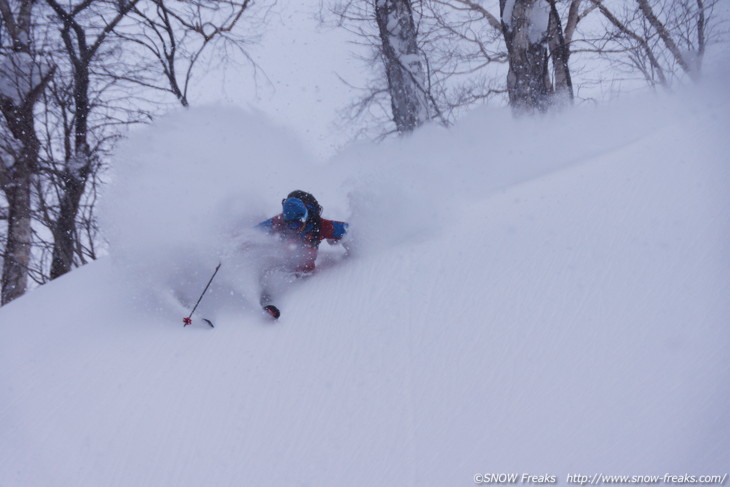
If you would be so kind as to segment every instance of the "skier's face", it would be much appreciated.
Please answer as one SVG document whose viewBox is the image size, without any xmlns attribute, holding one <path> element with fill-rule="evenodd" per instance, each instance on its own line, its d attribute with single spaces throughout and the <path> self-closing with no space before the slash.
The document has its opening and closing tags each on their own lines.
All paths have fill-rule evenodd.
<svg viewBox="0 0 730 487">
<path fill-rule="evenodd" d="M 299 232 L 303 231 L 306 225 L 306 220 L 302 219 L 299 219 L 295 220 L 289 220 L 285 222 L 287 229 L 293 232 Z"/>
<path fill-rule="evenodd" d="M 302 232 L 306 226 L 308 215 L 307 209 L 304 203 L 298 198 L 289 198 L 282 201 L 282 212 L 287 230 L 291 232 Z"/>
</svg>

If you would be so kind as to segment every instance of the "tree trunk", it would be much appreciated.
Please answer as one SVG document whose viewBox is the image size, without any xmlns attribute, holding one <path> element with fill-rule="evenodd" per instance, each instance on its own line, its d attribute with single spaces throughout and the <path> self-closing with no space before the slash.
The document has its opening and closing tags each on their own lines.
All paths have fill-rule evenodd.
<svg viewBox="0 0 730 487">
<path fill-rule="evenodd" d="M 31 224 L 31 180 L 29 172 L 22 169 L 21 174 L 14 174 L 10 176 L 11 182 L 5 186 L 5 194 L 8 204 L 8 224 L 7 235 L 3 257 L 2 286 L 1 304 L 4 305 L 24 294 L 27 290 L 28 272 L 31 256 L 32 241 Z"/>
<path fill-rule="evenodd" d="M 76 221 L 81 199 L 85 191 L 87 179 L 91 171 L 92 158 L 88 147 L 88 120 L 90 108 L 88 99 L 89 81 L 89 66 L 86 62 L 76 67 L 74 89 L 75 112 L 74 137 L 74 154 L 67 163 L 61 176 L 62 190 L 60 197 L 58 217 L 53 228 L 54 242 L 52 257 L 50 278 L 54 279 L 70 271 L 72 267 L 76 240 Z"/>
<path fill-rule="evenodd" d="M 135 7 L 139 0 L 129 0 L 119 3 L 115 16 L 106 22 L 99 32 L 99 25 L 83 26 L 76 19 L 84 17 L 83 12 L 95 3 L 91 0 L 83 1 L 70 11 L 65 10 L 57 0 L 46 0 L 47 4 L 52 8 L 63 24 L 61 34 L 67 54 L 73 67 L 74 84 L 73 91 L 75 115 L 74 122 L 74 154 L 67 160 L 60 178 L 61 182 L 58 217 L 52 228 L 54 239 L 50 278 L 54 279 L 70 271 L 77 242 L 76 221 L 81 199 L 85 191 L 87 180 L 92 171 L 93 157 L 88 141 L 88 121 L 92 108 L 89 103 L 90 77 L 91 65 L 99 49 L 122 19 Z M 97 33 L 95 40 L 91 43 L 87 37 L 89 32 Z"/>
<path fill-rule="evenodd" d="M 417 35 L 410 0 L 375 0 L 375 12 L 382 45 L 382 51 L 390 96 L 393 117 L 399 134 L 410 133 L 428 119 L 428 108 L 425 84 L 426 78 L 422 59 L 417 43 Z"/>
<path fill-rule="evenodd" d="M 25 0 L 12 4 L 4 0 L 0 0 L 0 14 L 8 35 L 13 41 L 12 51 L 7 56 L 8 61 L 0 75 L 0 111 L 5 119 L 9 131 L 16 143 L 17 151 L 13 154 L 14 160 L 0 168 L 0 180 L 8 205 L 8 226 L 3 259 L 0 304 L 4 305 L 24 294 L 27 288 L 32 246 L 32 213 L 31 182 L 38 168 L 39 142 L 35 128 L 34 106 L 53 75 L 55 69 L 49 69 L 43 72 L 45 67 L 34 58 L 35 53 L 31 41 L 33 0 Z"/>
<path fill-rule="evenodd" d="M 570 48 L 566 41 L 558 11 L 556 5 L 555 0 L 549 0 L 550 5 L 549 36 L 549 40 L 548 44 L 553 65 L 554 83 L 553 104 L 572 103 L 574 96 L 571 76 L 569 66 Z"/>
<path fill-rule="evenodd" d="M 517 113 L 540 111 L 546 111 L 549 105 L 552 88 L 548 72 L 548 52 L 547 45 L 549 17 L 550 17 L 549 6 L 545 0 L 500 0 L 500 6 L 503 34 L 508 52 L 509 66 L 507 86 L 510 104 Z"/>
<path fill-rule="evenodd" d="M 679 48 L 673 39 L 665 24 L 660 21 L 656 16 L 653 10 L 647 0 L 636 0 L 643 15 L 656 31 L 659 36 L 662 40 L 670 53 L 683 70 L 683 71 L 689 75 L 692 80 L 697 81 L 698 77 L 697 70 L 692 68 Z"/>
<path fill-rule="evenodd" d="M 34 105 L 38 95 L 50 78 L 51 72 L 43 80 L 28 93 L 20 106 L 16 106 L 9 98 L 0 95 L 0 108 L 5 118 L 11 133 L 18 144 L 19 150 L 13 165 L 4 169 L 3 188 L 8 205 L 8 229 L 3 257 L 2 290 L 0 301 L 3 305 L 24 294 L 27 288 L 28 272 L 31 256 L 32 243 L 31 218 L 31 181 L 38 165 L 39 142 L 34 128 Z"/>
</svg>

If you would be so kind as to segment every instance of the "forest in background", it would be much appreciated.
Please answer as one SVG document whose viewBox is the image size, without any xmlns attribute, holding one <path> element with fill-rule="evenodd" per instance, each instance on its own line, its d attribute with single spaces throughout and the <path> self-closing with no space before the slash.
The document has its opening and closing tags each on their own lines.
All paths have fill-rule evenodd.
<svg viewBox="0 0 730 487">
<path fill-rule="evenodd" d="M 261 71 L 250 49 L 263 40 L 272 9 L 286 7 L 267 0 L 172 1 L 168 0 L 0 0 L 0 253 L 2 257 L 2 305 L 12 301 L 31 288 L 58 277 L 104 254 L 106 241 L 97 221 L 96 203 L 116 144 L 135 125 L 148 123 L 174 108 L 196 104 L 190 96 L 192 84 L 205 82 L 205 73 L 213 65 L 243 65 L 253 78 Z M 717 0 L 502 0 L 495 2 L 468 0 L 388 0 L 332 1 L 312 5 L 322 24 L 344 30 L 360 52 L 366 79 L 342 79 L 352 87 L 353 101 L 341 111 L 342 122 L 354 126 L 357 137 L 378 140 L 391 136 L 406 136 L 428 123 L 450 126 L 476 105 L 509 105 L 516 116 L 536 116 L 583 102 L 599 102 L 636 89 L 669 90 L 701 79 L 706 52 L 726 41 Z"/>
</svg>

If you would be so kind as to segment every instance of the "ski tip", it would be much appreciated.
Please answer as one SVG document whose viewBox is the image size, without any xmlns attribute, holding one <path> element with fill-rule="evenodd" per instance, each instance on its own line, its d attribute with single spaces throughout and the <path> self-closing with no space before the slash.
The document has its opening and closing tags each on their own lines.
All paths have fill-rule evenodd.
<svg viewBox="0 0 730 487">
<path fill-rule="evenodd" d="M 203 318 L 203 322 L 204 320 L 210 327 L 214 328 L 214 325 L 212 321 L 206 318 Z"/>
<path fill-rule="evenodd" d="M 263 306 L 263 310 L 270 316 L 274 319 L 278 319 L 280 317 L 280 313 L 279 309 L 275 306 L 271 305 Z"/>
</svg>

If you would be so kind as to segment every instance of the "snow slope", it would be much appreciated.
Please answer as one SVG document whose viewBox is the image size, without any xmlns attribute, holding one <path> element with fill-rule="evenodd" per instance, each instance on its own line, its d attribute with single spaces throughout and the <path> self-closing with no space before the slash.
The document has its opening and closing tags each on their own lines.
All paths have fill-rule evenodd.
<svg viewBox="0 0 730 487">
<path fill-rule="evenodd" d="M 701 91 L 597 109 L 581 109 L 536 120 L 514 120 L 506 111 L 480 111 L 450 131 L 430 126 L 407 140 L 353 148 L 325 164 L 309 158 L 289 133 L 256 115 L 227 108 L 198 109 L 174 115 L 132 138 L 118 154 L 114 179 L 106 195 L 104 225 L 110 240 L 110 256 L 32 292 L 0 310 L 0 486 L 264 486 L 287 485 L 336 486 L 472 485 L 476 472 L 552 474 L 564 485 L 568 474 L 725 474 L 730 464 L 730 362 L 726 359 L 730 335 L 730 222 L 726 216 L 730 196 L 730 100 L 727 87 L 708 83 Z M 280 198 L 296 187 L 313 191 L 325 207 L 325 216 L 351 220 L 357 252 L 346 260 L 337 248 L 324 249 L 322 271 L 281 296 L 282 320 L 272 325 L 254 307 L 256 259 L 240 246 L 258 239 L 246 228 L 277 211 Z M 193 301 L 219 260 L 224 265 L 199 314 L 217 319 L 214 331 L 200 322 L 183 330 L 180 321 Z"/>
</svg>

